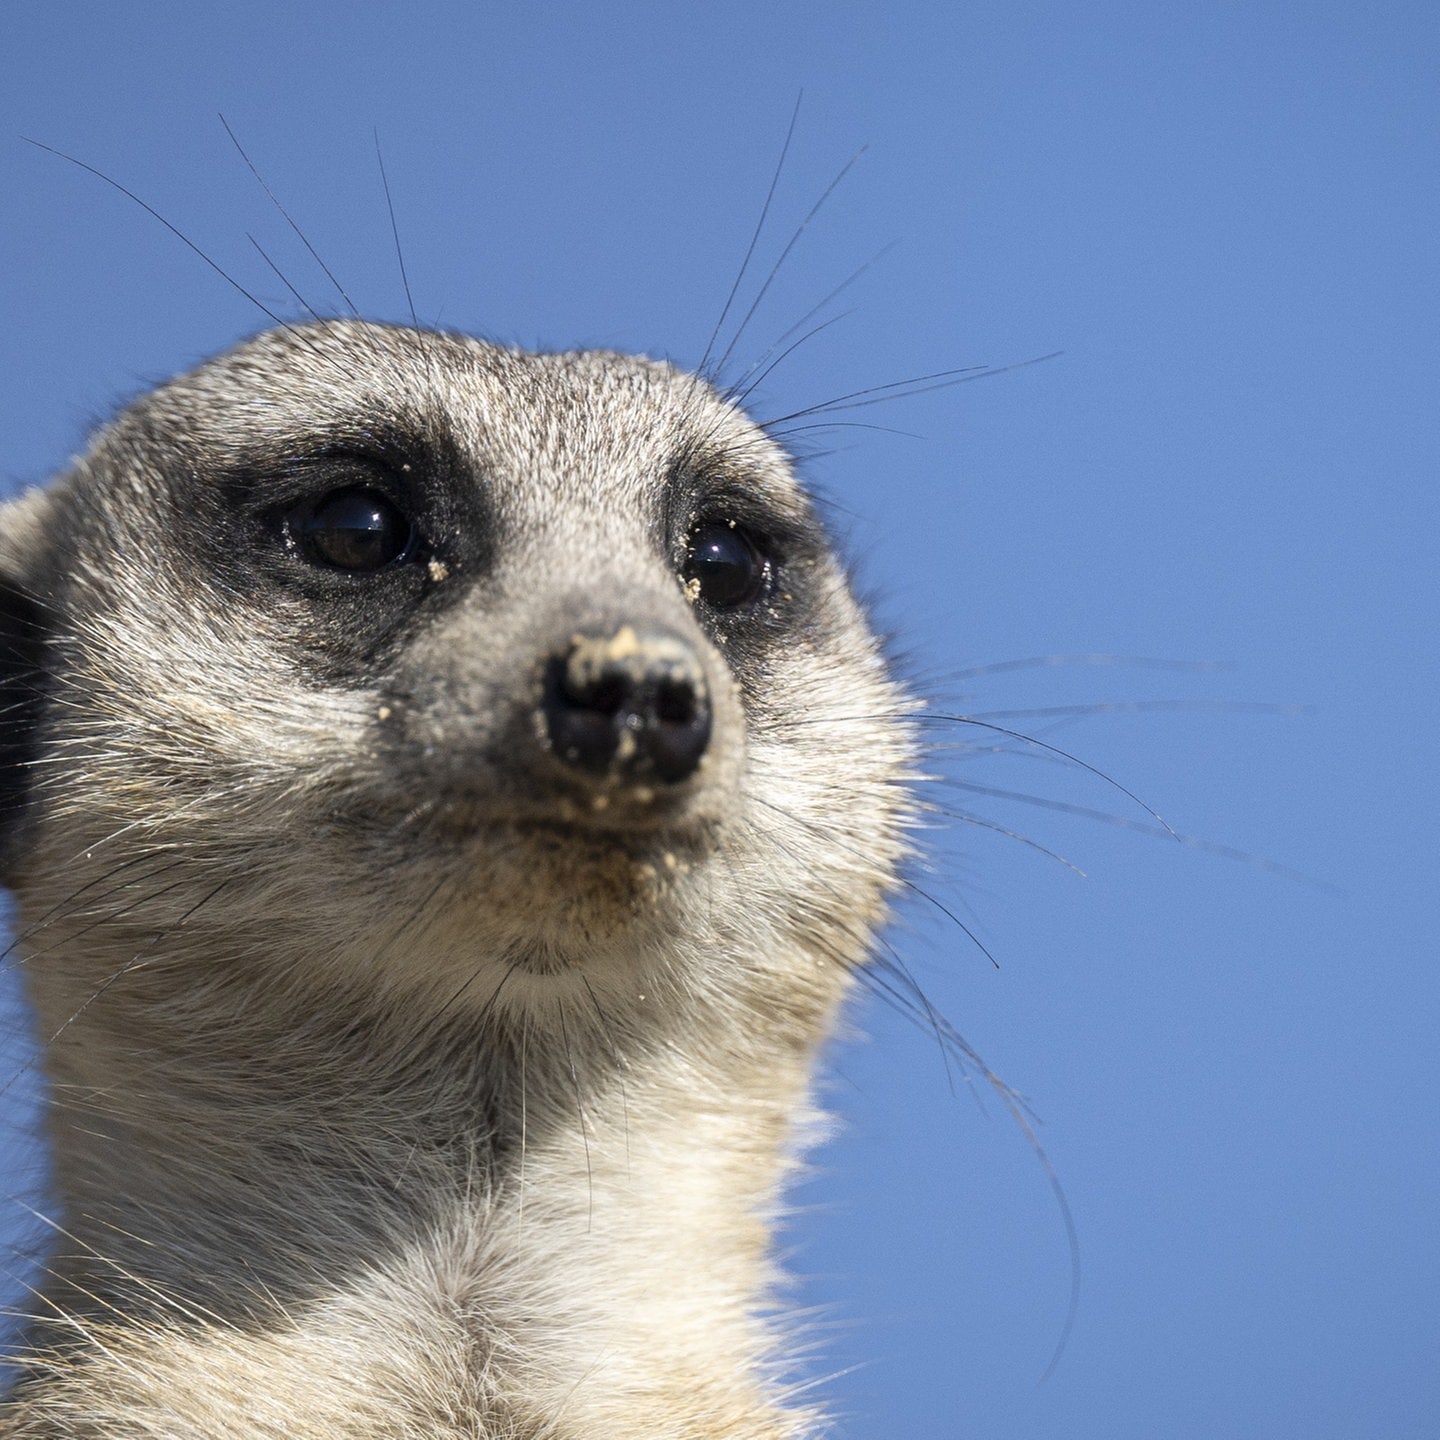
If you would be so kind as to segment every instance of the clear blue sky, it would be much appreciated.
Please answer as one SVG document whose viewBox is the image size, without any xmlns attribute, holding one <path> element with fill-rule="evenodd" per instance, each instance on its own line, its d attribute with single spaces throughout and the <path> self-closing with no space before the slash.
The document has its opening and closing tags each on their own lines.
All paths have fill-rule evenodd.
<svg viewBox="0 0 1440 1440">
<path fill-rule="evenodd" d="M 698 361 L 743 254 L 798 92 L 805 104 L 763 254 L 768 262 L 852 151 L 869 150 L 797 247 L 736 351 L 748 364 L 851 271 L 895 241 L 835 307 L 850 312 L 764 382 L 762 415 L 942 368 L 1065 353 L 1048 363 L 849 416 L 886 428 L 829 432 L 808 468 L 913 673 L 949 710 L 988 714 L 1097 703 L 1091 716 L 1014 719 L 1114 776 L 1186 834 L 1259 857 L 1250 862 L 967 789 L 1013 790 L 1143 823 L 1144 813 L 1094 777 L 1023 753 L 948 752 L 942 801 L 1064 854 L 1086 878 L 993 831 L 952 818 L 935 830 L 929 890 L 983 939 L 999 969 L 922 900 L 891 937 L 934 1001 L 1035 1108 L 1076 1217 L 1085 1275 L 1073 1336 L 1055 1374 L 1036 1386 L 1063 1322 L 1070 1280 L 1063 1227 L 1039 1166 L 1004 1113 L 952 1091 L 934 1040 L 875 1006 L 855 1015 L 871 1039 L 836 1052 L 830 1093 L 844 1122 L 788 1238 L 829 1342 L 824 1362 L 847 1440 L 1290 1440 L 1433 1437 L 1440 1425 L 1440 1116 L 1437 1112 L 1436 713 L 1440 10 L 1422 4 L 753 4 L 11 4 L 0 17 L 0 269 L 6 342 L 0 364 L 0 478 L 13 485 L 53 472 L 116 401 L 260 327 L 264 317 L 140 209 L 17 135 L 63 148 L 125 182 L 278 311 L 295 308 L 245 237 L 253 231 L 319 307 L 338 304 L 242 166 L 216 117 L 222 111 L 362 310 L 393 319 L 406 312 L 372 149 L 379 128 L 421 317 L 531 345 L 607 344 Z M 1066 665 L 972 673 L 1007 661 L 1068 654 L 1226 662 L 1222 670 Z M 0 1192 L 23 1181 L 28 1151 L 0 1141 Z"/>
</svg>

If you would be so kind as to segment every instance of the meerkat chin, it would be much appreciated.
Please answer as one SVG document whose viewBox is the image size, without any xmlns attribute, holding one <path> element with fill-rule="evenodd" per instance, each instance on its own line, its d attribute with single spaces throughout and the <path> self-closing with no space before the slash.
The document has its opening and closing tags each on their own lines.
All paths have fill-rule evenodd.
<svg viewBox="0 0 1440 1440">
<path fill-rule="evenodd" d="M 607 353 L 530 354 L 416 329 L 330 321 L 267 333 L 141 398 L 104 429 L 71 471 L 0 510 L 0 817 L 24 973 L 46 1037 L 59 1242 L 0 1419 L 3 1437 L 613 1440 L 775 1440 L 819 1434 L 819 1416 L 787 1395 L 783 1322 L 776 1324 L 771 1229 L 797 1148 L 811 1124 L 810 1070 L 885 910 L 905 848 L 914 747 L 900 692 L 781 447 L 708 384 L 663 364 Z"/>
</svg>

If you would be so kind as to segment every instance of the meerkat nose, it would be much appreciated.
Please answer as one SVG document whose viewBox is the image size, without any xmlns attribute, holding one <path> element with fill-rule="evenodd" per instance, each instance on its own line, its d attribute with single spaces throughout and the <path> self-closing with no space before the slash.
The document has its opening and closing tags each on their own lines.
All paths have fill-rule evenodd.
<svg viewBox="0 0 1440 1440">
<path fill-rule="evenodd" d="M 708 688 L 700 658 L 690 644 L 672 633 L 624 626 L 607 635 L 578 634 L 547 663 L 541 705 L 550 747 L 563 764 L 592 776 L 634 785 L 683 783 L 699 768 L 711 739 L 712 719 Z"/>
</svg>

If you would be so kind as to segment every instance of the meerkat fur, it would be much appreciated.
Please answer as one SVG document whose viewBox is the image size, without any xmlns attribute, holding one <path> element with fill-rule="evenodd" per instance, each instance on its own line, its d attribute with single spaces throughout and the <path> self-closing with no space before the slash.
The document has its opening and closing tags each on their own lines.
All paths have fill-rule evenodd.
<svg viewBox="0 0 1440 1440">
<path fill-rule="evenodd" d="M 270 331 L 139 398 L 103 429 L 69 472 L 0 510 L 0 761 L 5 877 L 16 899 L 15 952 L 46 1043 L 55 1240 L 0 1415 L 4 1440 L 800 1440 L 826 1428 L 794 1383 L 773 1240 L 785 1185 L 818 1120 L 810 1095 L 816 1056 L 888 910 L 913 810 L 909 710 L 783 449 L 710 384 L 661 363 L 607 353 L 529 353 L 420 329 L 333 320 Z"/>
</svg>

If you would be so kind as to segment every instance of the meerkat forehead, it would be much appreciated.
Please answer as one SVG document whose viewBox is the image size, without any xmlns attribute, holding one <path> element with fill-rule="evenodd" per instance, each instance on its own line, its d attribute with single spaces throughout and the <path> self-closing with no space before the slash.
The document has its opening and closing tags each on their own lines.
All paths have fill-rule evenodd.
<svg viewBox="0 0 1440 1440">
<path fill-rule="evenodd" d="M 403 430 L 468 452 L 491 477 L 517 474 L 531 487 L 551 479 L 606 484 L 611 494 L 641 477 L 652 486 L 679 465 L 727 462 L 781 490 L 793 488 L 783 452 L 733 404 L 699 378 L 661 362 L 607 351 L 530 352 L 506 348 L 470 337 L 351 321 L 337 321 L 269 331 L 157 391 L 140 405 L 146 422 L 172 426 L 221 451 L 224 459 L 265 454 L 290 440 L 337 441 Z"/>
</svg>

